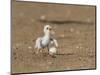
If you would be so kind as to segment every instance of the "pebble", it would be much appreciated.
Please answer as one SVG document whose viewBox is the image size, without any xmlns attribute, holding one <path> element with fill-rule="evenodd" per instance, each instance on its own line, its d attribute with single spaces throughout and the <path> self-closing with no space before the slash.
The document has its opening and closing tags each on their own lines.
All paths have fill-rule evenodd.
<svg viewBox="0 0 100 75">
<path fill-rule="evenodd" d="M 18 57 L 14 57 L 15 61 L 17 58 Z"/>
<path fill-rule="evenodd" d="M 82 57 L 79 57 L 79 60 L 82 60 Z"/>
<path fill-rule="evenodd" d="M 28 46 L 28 49 L 32 49 L 32 47 L 30 46 Z"/>
<path fill-rule="evenodd" d="M 13 55 L 16 55 L 15 51 L 14 53 L 13 51 Z"/>
<path fill-rule="evenodd" d="M 87 18 L 87 22 L 91 22 L 91 19 L 89 18 Z"/>
<path fill-rule="evenodd" d="M 18 47 L 14 46 L 11 48 L 14 49 L 18 50 Z"/>
<path fill-rule="evenodd" d="M 18 50 L 17 46 L 16 49 Z"/>
<path fill-rule="evenodd" d="M 76 48 L 81 48 L 78 46 L 76 46 Z"/>
<path fill-rule="evenodd" d="M 16 43 L 16 47 L 22 46 L 21 45 L 21 43 Z"/>
<path fill-rule="evenodd" d="M 84 47 L 80 46 L 76 46 L 77 49 L 82 49 Z"/>
<path fill-rule="evenodd" d="M 53 62 L 49 61 L 48 63 L 49 65 L 53 64 Z"/>
<path fill-rule="evenodd" d="M 70 32 L 74 32 L 74 28 L 70 28 Z"/>
<path fill-rule="evenodd" d="M 63 34 L 61 34 L 60 37 L 64 38 L 66 36 Z"/>
<path fill-rule="evenodd" d="M 45 20 L 46 19 L 45 15 L 44 15 L 40 16 L 41 21 L 42 20 Z"/>
</svg>

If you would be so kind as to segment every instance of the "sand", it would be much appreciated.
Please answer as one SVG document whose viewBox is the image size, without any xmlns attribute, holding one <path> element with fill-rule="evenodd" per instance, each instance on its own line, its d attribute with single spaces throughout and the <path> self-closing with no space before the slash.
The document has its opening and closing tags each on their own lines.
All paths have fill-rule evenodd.
<svg viewBox="0 0 100 75">
<path fill-rule="evenodd" d="M 96 62 L 95 56 L 96 48 L 95 43 L 96 39 L 95 28 L 95 6 L 85 6 L 75 5 L 51 4 L 40 3 L 26 2 L 20 2 L 12 1 L 12 31 L 12 49 L 12 64 L 11 62 L 12 68 L 12 73 L 21 73 L 40 72 L 54 71 L 71 70 L 90 69 L 95 69 L 96 67 Z M 39 53 L 38 55 L 35 54 L 36 50 L 34 47 L 36 38 L 40 36 L 43 36 L 43 28 L 45 24 L 50 24 L 54 29 L 56 33 L 55 36 L 55 37 L 58 41 L 59 47 L 58 46 L 58 51 L 56 55 L 56 58 L 53 58 L 48 55 L 47 49 L 45 49 L 44 48 L 43 53 Z"/>
</svg>

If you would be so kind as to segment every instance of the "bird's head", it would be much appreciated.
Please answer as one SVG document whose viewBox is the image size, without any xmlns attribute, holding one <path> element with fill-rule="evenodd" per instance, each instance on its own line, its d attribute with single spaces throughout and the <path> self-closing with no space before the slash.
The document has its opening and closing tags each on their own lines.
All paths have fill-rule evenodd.
<svg viewBox="0 0 100 75">
<path fill-rule="evenodd" d="M 53 35 L 54 33 L 53 28 L 49 25 L 45 25 L 44 28 L 44 33 L 47 35 Z"/>
</svg>

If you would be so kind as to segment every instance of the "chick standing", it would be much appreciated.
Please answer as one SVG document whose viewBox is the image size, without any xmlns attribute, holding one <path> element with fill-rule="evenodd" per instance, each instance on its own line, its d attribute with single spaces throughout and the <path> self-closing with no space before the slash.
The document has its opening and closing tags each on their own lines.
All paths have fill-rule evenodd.
<svg viewBox="0 0 100 75">
<path fill-rule="evenodd" d="M 53 43 L 53 47 L 55 45 L 55 48 L 58 47 L 58 44 L 56 39 L 54 39 L 52 35 L 54 34 L 54 31 L 52 30 L 52 27 L 49 25 L 44 26 L 44 36 L 42 37 L 38 37 L 36 41 L 35 48 L 37 48 L 37 55 L 41 51 L 41 53 L 43 48 L 46 48 L 47 46 L 48 52 L 53 52 L 53 51 L 51 51 L 52 50 L 51 48 Z M 51 53 L 48 53 L 51 54 Z M 49 50 L 50 50 L 50 51 Z"/>
</svg>

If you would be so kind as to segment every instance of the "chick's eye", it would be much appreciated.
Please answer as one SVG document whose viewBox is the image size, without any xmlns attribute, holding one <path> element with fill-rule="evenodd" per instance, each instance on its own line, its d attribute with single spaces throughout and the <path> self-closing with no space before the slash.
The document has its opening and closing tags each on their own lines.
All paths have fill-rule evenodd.
<svg viewBox="0 0 100 75">
<path fill-rule="evenodd" d="M 48 26 L 47 29 L 48 31 Z"/>
</svg>

